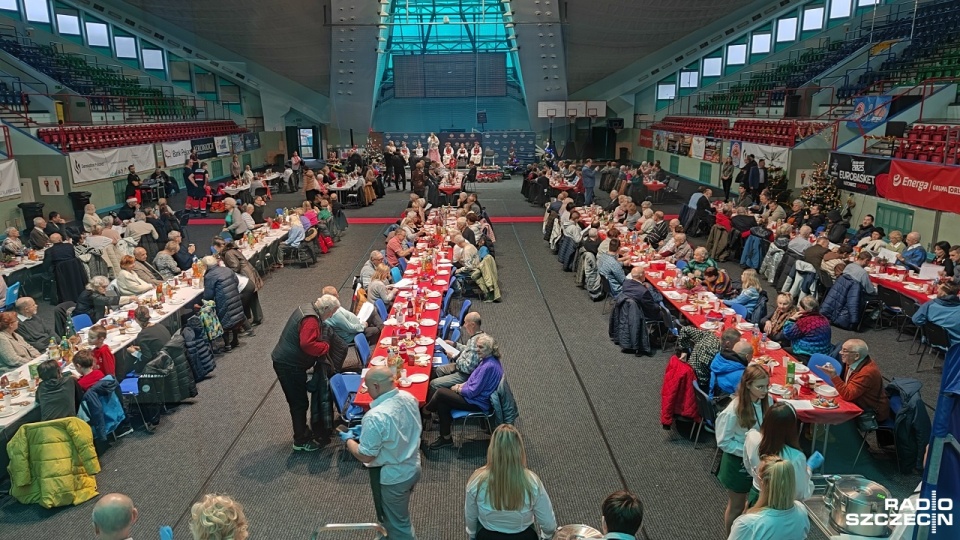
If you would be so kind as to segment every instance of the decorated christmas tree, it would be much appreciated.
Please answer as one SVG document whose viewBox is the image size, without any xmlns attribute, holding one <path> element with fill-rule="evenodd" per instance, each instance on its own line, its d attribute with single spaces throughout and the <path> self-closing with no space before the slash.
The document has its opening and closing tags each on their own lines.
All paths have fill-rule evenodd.
<svg viewBox="0 0 960 540">
<path fill-rule="evenodd" d="M 819 163 L 814 163 L 814 171 L 809 185 L 803 187 L 800 198 L 808 208 L 814 204 L 820 205 L 824 212 L 840 208 L 841 203 L 840 198 L 840 193 L 832 176 L 828 174 L 827 165 L 826 161 Z"/>
<path fill-rule="evenodd" d="M 368 133 L 368 137 L 363 149 L 363 154 L 368 163 L 379 162 L 383 162 L 383 151 L 381 138 L 371 129 Z"/>
</svg>

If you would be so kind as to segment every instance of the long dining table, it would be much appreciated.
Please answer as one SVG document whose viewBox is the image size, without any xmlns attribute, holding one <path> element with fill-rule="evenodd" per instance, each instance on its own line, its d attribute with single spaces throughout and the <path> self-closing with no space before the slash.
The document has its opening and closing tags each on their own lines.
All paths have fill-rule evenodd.
<svg viewBox="0 0 960 540">
<path fill-rule="evenodd" d="M 434 365 L 439 361 L 433 354 L 443 315 L 442 309 L 444 297 L 454 277 L 452 262 L 453 249 L 445 242 L 442 248 L 438 248 L 440 254 L 438 269 L 428 276 L 422 272 L 422 262 L 418 256 L 411 256 L 404 274 L 404 280 L 409 281 L 409 285 L 400 287 L 376 346 L 371 352 L 369 367 L 386 365 L 389 345 L 404 340 L 409 336 L 414 342 L 412 353 L 422 358 L 429 357 L 427 364 L 407 364 L 403 367 L 407 372 L 408 387 L 401 381 L 400 388 L 412 394 L 422 406 L 426 403 L 430 376 Z M 425 309 L 420 313 L 418 325 L 408 327 L 397 324 L 399 312 L 415 300 L 421 296 L 426 298 Z M 355 405 L 368 409 L 372 402 L 371 396 L 362 385 L 354 401 Z M 455 226 L 455 218 L 442 224 L 444 228 Z M 422 243 L 417 245 L 421 253 L 427 245 Z M 432 217 L 440 215 L 432 212 Z"/>
<path fill-rule="evenodd" d="M 696 327 L 721 333 L 728 327 L 734 326 L 748 342 L 753 336 L 754 326 L 744 322 L 735 322 L 735 312 L 725 306 L 712 293 L 689 291 L 676 287 L 681 273 L 674 265 L 662 262 L 635 260 L 631 259 L 629 265 L 645 267 L 645 280 L 661 294 L 664 300 Z M 859 416 L 863 411 L 857 405 L 838 396 L 832 399 L 836 407 L 827 408 L 816 405 L 813 401 L 820 396 L 801 383 L 799 394 L 787 400 L 795 407 L 799 421 L 813 426 L 815 443 L 818 426 L 823 425 L 825 433 L 821 453 L 826 459 L 830 426 L 846 422 Z M 761 340 L 759 351 L 755 351 L 755 359 L 762 358 L 769 373 L 771 387 L 778 385 L 782 388 L 786 387 L 787 367 L 788 360 L 796 362 L 798 376 L 804 375 L 814 381 L 824 382 L 775 342 Z M 774 399 L 778 401 L 786 398 L 771 392 Z M 702 298 L 704 302 L 694 303 Z M 715 306 L 721 308 L 717 312 Z"/>
</svg>

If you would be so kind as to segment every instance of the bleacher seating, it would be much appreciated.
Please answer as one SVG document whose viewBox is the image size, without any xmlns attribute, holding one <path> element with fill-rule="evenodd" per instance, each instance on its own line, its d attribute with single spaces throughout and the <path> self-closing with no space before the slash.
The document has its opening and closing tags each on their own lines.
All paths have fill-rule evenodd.
<svg viewBox="0 0 960 540">
<path fill-rule="evenodd" d="M 913 124 L 903 137 L 896 140 L 894 148 L 893 157 L 901 159 L 924 161 L 949 165 L 956 165 L 960 160 L 960 125 L 920 124 Z"/>
<path fill-rule="evenodd" d="M 221 136 L 243 133 L 247 131 L 232 121 L 213 121 L 209 122 L 190 122 L 124 125 L 114 126 L 77 126 L 39 129 L 36 136 L 47 144 L 54 146 L 65 152 L 69 152 L 164 142 L 180 141 L 206 137 Z"/>
<path fill-rule="evenodd" d="M 731 128 L 728 120 L 724 119 L 695 117 L 681 117 L 669 116 L 651 126 L 650 129 L 661 130 L 694 135 L 707 136 L 763 144 L 792 147 L 801 138 L 815 132 L 820 125 L 813 126 L 807 123 L 803 123 L 791 120 L 736 120 Z"/>
<path fill-rule="evenodd" d="M 90 97 L 91 110 L 99 112 L 137 111 L 146 117 L 161 119 L 194 119 L 200 111 L 193 105 L 181 98 L 165 95 L 163 88 L 142 86 L 136 77 L 127 76 L 109 67 L 89 64 L 81 55 L 60 52 L 52 45 L 40 45 L 20 36 L 16 39 L 5 37 L 0 39 L 0 48 L 41 72 L 83 95 Z"/>
</svg>

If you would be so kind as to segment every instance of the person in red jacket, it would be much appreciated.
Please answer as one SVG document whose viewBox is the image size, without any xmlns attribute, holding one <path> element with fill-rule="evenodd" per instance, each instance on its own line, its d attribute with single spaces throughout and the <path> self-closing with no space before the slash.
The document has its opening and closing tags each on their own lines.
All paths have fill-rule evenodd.
<svg viewBox="0 0 960 540">
<path fill-rule="evenodd" d="M 80 376 L 77 382 L 83 392 L 85 392 L 95 385 L 95 384 L 106 376 L 100 369 L 96 369 L 94 357 L 90 350 L 80 350 L 75 355 L 73 361 L 79 372 Z"/>
<path fill-rule="evenodd" d="M 883 387 L 883 379 L 880 371 L 876 364 L 869 356 L 869 348 L 863 340 L 857 339 L 850 339 L 843 343 L 840 354 L 844 367 L 843 377 L 836 373 L 832 365 L 828 364 L 819 367 L 827 375 L 831 377 L 831 381 L 841 397 L 845 400 L 852 402 L 865 411 L 875 411 L 877 422 L 883 422 L 890 416 L 889 400 Z"/>
<path fill-rule="evenodd" d="M 95 367 L 105 375 L 112 375 L 115 379 L 120 380 L 116 373 L 116 362 L 114 354 L 109 347 L 105 343 L 107 335 L 107 331 L 105 327 L 100 325 L 94 325 L 88 329 L 88 341 L 92 351 L 92 355 L 95 361 Z"/>
</svg>

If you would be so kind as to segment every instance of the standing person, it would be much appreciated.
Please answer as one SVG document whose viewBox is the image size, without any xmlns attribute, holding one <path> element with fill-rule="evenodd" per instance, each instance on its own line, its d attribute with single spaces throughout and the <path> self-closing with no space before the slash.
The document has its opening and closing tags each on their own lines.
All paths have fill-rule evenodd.
<svg viewBox="0 0 960 540">
<path fill-rule="evenodd" d="M 495 428 L 488 446 L 486 465 L 476 470 L 468 481 L 464 509 L 467 534 L 471 540 L 533 540 L 553 538 L 558 525 L 549 496 L 542 482 L 534 472 L 527 469 L 525 449 L 521 435 L 513 425 L 504 424 Z"/>
<path fill-rule="evenodd" d="M 272 364 L 288 404 L 292 422 L 294 439 L 292 450 L 297 451 L 314 452 L 327 443 L 330 435 L 325 426 L 315 424 L 308 427 L 307 414 L 310 409 L 310 397 L 307 381 L 307 372 L 311 369 L 323 373 L 318 361 L 330 351 L 329 343 L 323 340 L 320 315 L 315 304 L 304 304 L 294 310 L 281 331 L 279 340 L 271 354 Z"/>
<path fill-rule="evenodd" d="M 225 266 L 220 266 L 220 262 L 216 257 L 208 256 L 203 258 L 203 263 L 206 268 L 203 279 L 204 286 L 203 299 L 215 301 L 217 316 L 223 328 L 224 350 L 228 352 L 239 345 L 239 338 L 241 330 L 245 330 L 244 336 L 253 336 L 244 313 L 239 281 L 236 273 Z"/>
<path fill-rule="evenodd" d="M 239 161 L 239 156 L 234 153 L 230 166 L 231 177 L 236 180 L 240 178 L 242 171 L 242 167 Z"/>
<path fill-rule="evenodd" d="M 428 159 L 432 162 L 441 162 L 441 159 L 439 151 L 439 138 L 435 134 L 431 132 L 428 138 Z"/>
<path fill-rule="evenodd" d="M 749 172 L 748 183 L 750 188 L 754 195 L 755 200 L 763 190 L 767 182 L 767 171 L 764 158 L 757 161 L 757 167 L 751 167 Z"/>
<path fill-rule="evenodd" d="M 316 200 L 316 198 L 320 193 L 320 186 L 315 174 L 308 167 L 303 176 L 303 189 L 306 200 L 312 203 Z"/>
<path fill-rule="evenodd" d="M 102 496 L 96 503 L 92 512 L 92 520 L 97 540 L 123 540 L 131 538 L 131 530 L 138 520 L 138 511 L 129 497 L 119 493 L 110 493 Z"/>
<path fill-rule="evenodd" d="M 789 461 L 795 470 L 796 486 L 796 500 L 801 501 L 812 496 L 814 487 L 811 478 L 811 472 L 799 443 L 799 434 L 801 426 L 793 406 L 786 402 L 781 401 L 771 406 L 758 431 L 753 429 L 746 434 L 744 445 L 744 466 L 753 478 L 753 485 L 748 497 L 748 505 L 752 506 L 757 502 L 761 489 L 762 480 L 759 471 L 764 456 L 776 456 Z"/>
<path fill-rule="evenodd" d="M 761 489 L 759 500 L 755 506 L 736 519 L 732 526 L 728 540 L 805 540 L 809 532 L 810 523 L 806 508 L 801 502 L 795 499 L 796 479 L 793 465 L 787 460 L 775 455 L 768 455 L 763 457 L 759 470 Z"/>
<path fill-rule="evenodd" d="M 588 206 L 592 205 L 594 197 L 594 189 L 596 185 L 596 169 L 594 168 L 592 159 L 587 159 L 581 171 L 581 178 L 585 196 L 585 206 Z"/>
<path fill-rule="evenodd" d="M 300 182 L 302 177 L 301 174 L 303 162 L 302 158 L 299 156 L 297 151 L 293 151 L 290 161 L 290 166 L 293 173 L 291 177 L 292 182 L 291 191 L 299 190 Z"/>
<path fill-rule="evenodd" d="M 407 183 L 405 170 L 406 162 L 403 156 L 398 152 L 393 153 L 393 166 L 395 178 L 395 184 L 399 190 L 405 191 Z"/>
<path fill-rule="evenodd" d="M 720 177 L 721 183 L 724 193 L 724 202 L 730 202 L 731 190 L 733 179 L 733 174 L 734 168 L 731 157 L 727 156 L 724 159 L 720 169 Z"/>
<path fill-rule="evenodd" d="M 131 164 L 128 166 L 127 185 L 125 189 L 125 198 L 136 198 L 138 204 L 142 204 L 142 196 L 140 187 L 142 182 L 139 176 L 135 171 L 135 166 Z"/>
<path fill-rule="evenodd" d="M 363 416 L 359 439 L 350 438 L 345 442 L 348 451 L 368 468 L 373 499 L 378 519 L 387 530 L 389 538 L 396 540 L 412 540 L 416 538 L 409 511 L 410 496 L 421 475 L 420 456 L 421 419 L 417 401 L 412 395 L 394 387 L 394 372 L 386 367 L 375 367 L 368 371 L 364 381 L 373 400 L 369 411 Z"/>
<path fill-rule="evenodd" d="M 752 485 L 752 478 L 744 465 L 744 443 L 747 432 L 760 426 L 771 402 L 768 394 L 769 376 L 763 366 L 752 364 L 745 369 L 735 395 L 729 404 L 718 416 L 716 422 L 717 445 L 723 451 L 718 478 L 728 493 L 728 501 L 724 516 L 725 529 L 729 532 L 734 520 L 744 512 L 748 494 Z"/>
</svg>

